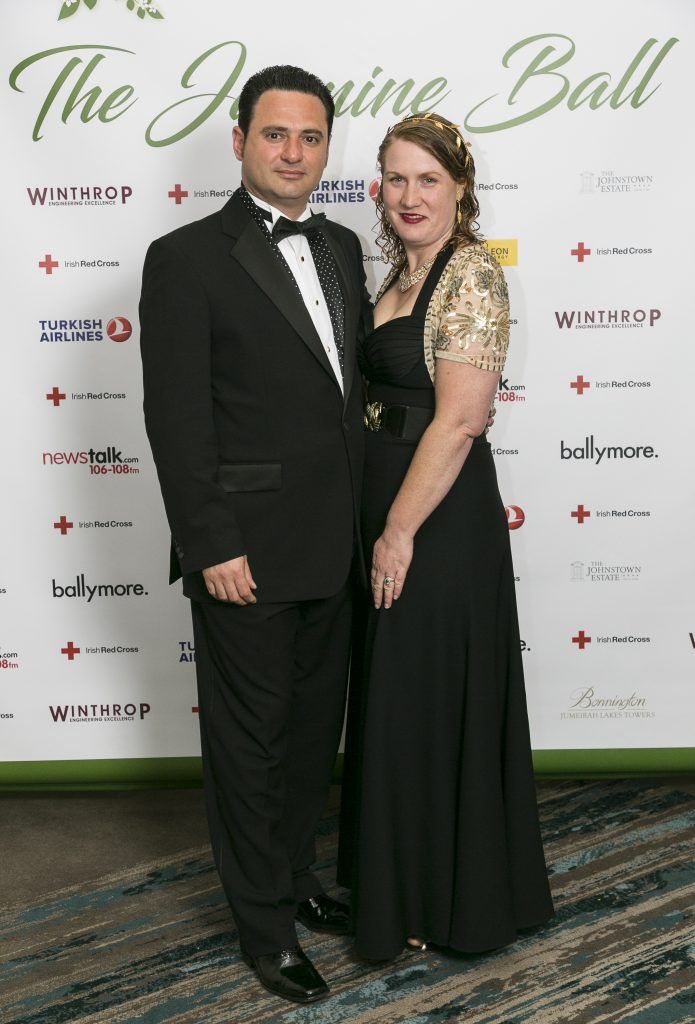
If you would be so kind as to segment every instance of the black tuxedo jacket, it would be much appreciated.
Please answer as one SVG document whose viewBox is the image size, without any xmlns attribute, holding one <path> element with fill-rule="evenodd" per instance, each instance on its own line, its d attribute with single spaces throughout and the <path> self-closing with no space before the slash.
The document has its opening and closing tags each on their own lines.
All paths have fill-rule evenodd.
<svg viewBox="0 0 695 1024">
<path fill-rule="evenodd" d="M 244 554 L 248 557 L 260 601 L 282 602 L 321 598 L 336 593 L 348 577 L 357 530 L 363 452 L 362 385 L 356 362 L 357 336 L 370 312 L 361 249 L 355 233 L 328 221 L 324 232 L 334 257 L 345 304 L 344 398 L 301 296 L 256 223 L 235 194 L 220 212 L 178 229 L 152 243 L 145 259 L 140 309 L 145 419 L 172 535 L 171 582 L 183 574 L 186 595 L 208 600 L 200 570 Z"/>
</svg>

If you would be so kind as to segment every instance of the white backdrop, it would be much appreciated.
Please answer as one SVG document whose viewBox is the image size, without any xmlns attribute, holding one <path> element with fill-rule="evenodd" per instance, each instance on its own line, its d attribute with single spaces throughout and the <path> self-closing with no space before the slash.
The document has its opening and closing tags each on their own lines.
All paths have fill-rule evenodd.
<svg viewBox="0 0 695 1024">
<path fill-rule="evenodd" d="M 271 63 L 300 63 L 330 82 L 340 109 L 324 181 L 314 204 L 359 232 L 372 287 L 386 270 L 375 246 L 372 187 L 377 146 L 389 125 L 409 111 L 435 109 L 462 125 L 476 159 L 482 230 L 505 262 L 512 303 L 512 340 L 493 433 L 501 491 L 510 516 L 533 743 L 540 769 L 693 767 L 695 627 L 689 509 L 693 504 L 693 408 L 686 385 L 695 368 L 688 311 L 693 230 L 691 92 L 695 14 L 688 0 L 597 2 L 570 7 L 545 0 L 499 2 L 491 19 L 475 5 L 427 11 L 420 4 L 328 9 L 270 1 L 247 9 L 218 0 L 161 0 L 161 19 L 128 0 L 34 0 L 2 9 L 5 240 L 1 257 L 6 293 L 1 393 L 4 496 L 0 508 L 0 780 L 172 777 L 198 755 L 193 643 L 187 601 L 167 584 L 168 532 L 142 422 L 137 310 L 142 259 L 150 239 L 219 208 L 240 180 L 231 145 L 235 98 L 249 74 Z"/>
</svg>

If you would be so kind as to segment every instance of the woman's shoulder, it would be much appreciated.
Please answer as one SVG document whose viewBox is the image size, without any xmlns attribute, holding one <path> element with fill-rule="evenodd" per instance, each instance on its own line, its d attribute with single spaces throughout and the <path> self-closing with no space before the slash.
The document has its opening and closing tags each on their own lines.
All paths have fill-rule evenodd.
<svg viewBox="0 0 695 1024">
<path fill-rule="evenodd" d="M 490 271 L 501 270 L 500 265 L 495 257 L 486 246 L 484 241 L 477 240 L 474 242 L 459 246 L 452 254 L 448 264 L 448 268 L 465 269 L 486 269 Z"/>
</svg>

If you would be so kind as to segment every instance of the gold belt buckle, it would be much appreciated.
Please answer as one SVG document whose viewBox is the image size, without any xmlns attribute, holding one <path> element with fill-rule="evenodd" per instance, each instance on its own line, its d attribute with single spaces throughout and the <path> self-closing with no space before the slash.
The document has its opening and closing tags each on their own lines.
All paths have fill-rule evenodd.
<svg viewBox="0 0 695 1024">
<path fill-rule="evenodd" d="M 382 417 L 385 407 L 383 403 L 378 401 L 365 404 L 364 423 L 365 428 L 373 432 L 378 432 L 382 426 Z"/>
</svg>

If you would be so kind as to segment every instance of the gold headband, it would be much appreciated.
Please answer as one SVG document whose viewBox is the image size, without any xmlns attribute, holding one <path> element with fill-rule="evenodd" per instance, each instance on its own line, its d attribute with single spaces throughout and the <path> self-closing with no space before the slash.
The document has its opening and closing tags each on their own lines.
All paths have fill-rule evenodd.
<svg viewBox="0 0 695 1024">
<path fill-rule="evenodd" d="M 388 128 L 387 135 L 391 133 L 395 128 L 402 124 L 407 124 L 419 122 L 433 124 L 441 130 L 447 129 L 453 132 L 456 139 L 456 144 L 458 149 L 464 148 L 465 154 L 465 164 L 467 165 L 471 159 L 469 151 L 470 147 L 470 142 L 464 139 L 461 134 L 459 125 L 453 124 L 447 124 L 439 120 L 429 113 L 421 117 L 419 116 L 410 116 L 405 118 L 400 122 Z"/>
</svg>

